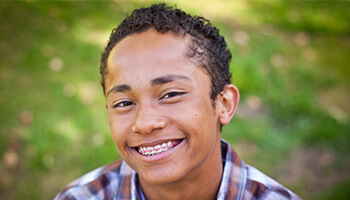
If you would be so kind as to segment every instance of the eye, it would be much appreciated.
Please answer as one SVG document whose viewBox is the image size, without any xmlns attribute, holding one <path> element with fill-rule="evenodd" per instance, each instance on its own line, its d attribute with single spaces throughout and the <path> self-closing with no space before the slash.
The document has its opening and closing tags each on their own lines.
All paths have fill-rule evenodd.
<svg viewBox="0 0 350 200">
<path fill-rule="evenodd" d="M 117 108 L 118 106 L 118 108 L 125 107 L 132 105 L 133 105 L 135 104 L 129 101 L 123 101 L 118 103 L 114 105 L 113 104 L 113 108 Z"/>
<path fill-rule="evenodd" d="M 170 93 L 166 93 L 161 99 L 166 98 L 171 98 L 177 96 L 179 96 L 185 94 L 184 92 L 168 92 Z"/>
</svg>

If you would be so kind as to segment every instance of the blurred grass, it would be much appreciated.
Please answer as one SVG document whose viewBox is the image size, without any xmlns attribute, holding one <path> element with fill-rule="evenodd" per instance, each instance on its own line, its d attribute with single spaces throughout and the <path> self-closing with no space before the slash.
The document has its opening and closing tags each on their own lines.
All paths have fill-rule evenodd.
<svg viewBox="0 0 350 200">
<path fill-rule="evenodd" d="M 349 196 L 345 189 L 349 181 L 349 103 L 349 56 L 350 50 L 349 3 L 344 1 L 329 2 L 273 1 L 222 1 L 218 2 L 202 1 L 177 1 L 172 3 L 194 14 L 201 14 L 210 19 L 219 28 L 229 44 L 233 54 L 232 64 L 233 82 L 240 90 L 242 97 L 239 110 L 231 123 L 225 127 L 222 136 L 234 146 L 246 162 L 275 178 L 306 199 L 318 199 L 322 196 L 348 200 Z M 100 56 L 112 28 L 118 25 L 125 15 L 135 8 L 153 3 L 140 1 L 88 2 L 57 2 L 29 1 L 25 2 L 0 2 L 0 154 L 2 159 L 0 163 L 0 199 L 50 199 L 69 182 L 91 170 L 119 158 L 111 138 L 103 94 L 99 84 L 99 64 Z"/>
</svg>

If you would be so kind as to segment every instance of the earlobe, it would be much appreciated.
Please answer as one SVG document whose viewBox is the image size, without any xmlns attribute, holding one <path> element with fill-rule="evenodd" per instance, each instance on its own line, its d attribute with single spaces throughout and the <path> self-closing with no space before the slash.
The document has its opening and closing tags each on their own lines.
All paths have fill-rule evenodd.
<svg viewBox="0 0 350 200">
<path fill-rule="evenodd" d="M 220 113 L 219 119 L 221 124 L 225 125 L 229 123 L 234 115 L 238 106 L 239 100 L 240 99 L 239 92 L 236 86 L 229 84 L 230 85 L 226 85 L 224 89 L 218 97 L 219 100 L 221 105 L 219 109 L 220 109 L 219 113 Z"/>
</svg>

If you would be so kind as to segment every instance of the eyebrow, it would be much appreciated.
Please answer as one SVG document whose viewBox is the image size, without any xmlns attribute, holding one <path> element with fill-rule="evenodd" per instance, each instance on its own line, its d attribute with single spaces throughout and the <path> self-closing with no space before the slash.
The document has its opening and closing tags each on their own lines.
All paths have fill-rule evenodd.
<svg viewBox="0 0 350 200">
<path fill-rule="evenodd" d="M 170 75 L 161 76 L 151 80 L 150 83 L 151 87 L 153 87 L 165 84 L 173 81 L 180 80 L 186 80 L 190 81 L 192 80 L 188 77 L 187 76 L 170 74 Z M 109 90 L 108 91 L 106 96 L 107 96 L 112 92 L 114 93 L 131 91 L 132 87 L 126 84 L 121 84 L 123 85 L 117 85 L 113 87 Z"/>
<path fill-rule="evenodd" d="M 176 75 L 172 74 L 170 75 L 162 76 L 154 79 L 150 81 L 150 83 L 151 87 L 152 87 L 165 84 L 173 81 L 180 80 L 186 80 L 191 81 L 191 79 L 189 77 L 181 75 Z"/>
<path fill-rule="evenodd" d="M 112 87 L 107 93 L 107 97 L 109 94 L 109 93 L 113 92 L 115 93 L 120 92 L 124 92 L 132 90 L 130 89 L 132 88 L 128 85 L 124 84 L 120 85 L 119 85 Z"/>
</svg>

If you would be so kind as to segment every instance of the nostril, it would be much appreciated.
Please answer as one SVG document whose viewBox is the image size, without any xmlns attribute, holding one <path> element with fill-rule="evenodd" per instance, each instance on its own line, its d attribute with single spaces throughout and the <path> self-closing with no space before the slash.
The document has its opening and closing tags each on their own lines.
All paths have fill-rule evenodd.
<svg viewBox="0 0 350 200">
<path fill-rule="evenodd" d="M 148 117 L 150 118 L 145 118 L 141 120 L 139 119 L 137 119 L 132 127 L 133 134 L 134 133 L 145 134 L 149 134 L 153 132 L 153 131 L 157 129 L 161 129 L 165 127 L 166 125 L 166 120 L 160 117 Z"/>
</svg>

